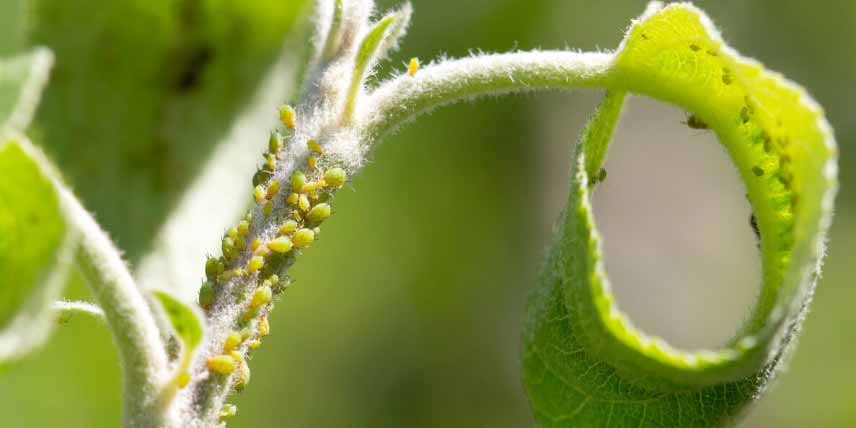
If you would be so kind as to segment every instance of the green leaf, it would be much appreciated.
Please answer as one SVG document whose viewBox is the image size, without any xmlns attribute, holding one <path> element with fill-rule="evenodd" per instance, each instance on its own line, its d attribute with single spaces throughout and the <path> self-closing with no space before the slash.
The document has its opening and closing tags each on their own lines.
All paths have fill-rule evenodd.
<svg viewBox="0 0 856 428">
<path fill-rule="evenodd" d="M 193 351 L 202 339 L 203 333 L 203 327 L 199 316 L 195 311 L 166 292 L 160 291 L 152 291 L 153 294 L 161 304 L 176 334 L 183 344 L 185 359 L 189 358 Z"/>
<path fill-rule="evenodd" d="M 618 426 L 659 426 L 692 427 L 715 426 L 733 422 L 749 404 L 762 395 L 794 343 L 818 276 L 825 234 L 829 225 L 836 186 L 837 151 L 831 130 L 819 106 L 798 86 L 727 47 L 705 14 L 690 5 L 678 4 L 663 8 L 656 2 L 631 28 L 610 66 L 604 85 L 614 90 L 641 93 L 682 106 L 710 127 L 730 156 L 746 186 L 747 195 L 760 228 L 764 276 L 760 296 L 749 320 L 721 349 L 692 351 L 676 349 L 661 339 L 639 331 L 619 308 L 610 289 L 591 205 L 592 174 L 598 171 L 621 103 L 607 99 L 584 132 L 576 151 L 568 205 L 560 220 L 560 229 L 531 300 L 525 333 L 524 368 L 526 384 L 537 420 L 543 427 Z"/>
<path fill-rule="evenodd" d="M 213 0 L 179 1 L 173 0 L 79 1 L 28 0 L 23 41 L 30 46 L 47 46 L 56 53 L 56 67 L 29 135 L 61 166 L 64 175 L 88 208 L 98 213 L 99 221 L 133 262 L 137 262 L 151 246 L 153 237 L 185 190 L 215 153 L 220 143 L 237 136 L 242 142 L 263 141 L 274 121 L 258 120 L 248 138 L 247 132 L 235 133 L 236 127 L 247 125 L 233 120 L 249 111 L 261 111 L 260 118 L 273 118 L 272 109 L 286 98 L 288 88 L 268 93 L 266 109 L 257 108 L 254 97 L 283 50 L 283 40 L 309 2 L 305 0 L 275 0 L 235 1 Z M 114 203 L 118 195 L 124 195 L 122 204 Z M 242 198 L 236 194 L 220 198 Z M 268 98 L 276 99 L 272 108 Z"/>
<path fill-rule="evenodd" d="M 195 298 L 199 288 L 200 264 L 211 249 L 219 245 L 221 232 L 233 224 L 238 217 L 247 210 L 253 187 L 249 185 L 248 179 L 256 170 L 267 145 L 268 132 L 279 123 L 277 115 L 271 113 L 271 107 L 280 104 L 285 96 L 299 92 L 300 83 L 294 78 L 300 75 L 298 62 L 304 56 L 295 54 L 306 47 L 306 37 L 304 32 L 288 37 L 279 58 L 261 82 L 258 89 L 244 110 L 232 120 L 232 126 L 215 148 L 197 175 L 184 191 L 176 205 L 159 229 L 151 249 L 140 261 L 135 276 L 142 289 L 168 289 L 178 298 L 189 301 Z"/>
<path fill-rule="evenodd" d="M 22 137 L 5 137 L 0 140 L 0 169 L 2 176 L 0 183 L 0 363 L 21 358 L 46 340 L 54 323 L 50 304 L 60 296 L 65 282 L 76 239 L 64 219 L 50 170 L 44 157 Z"/>
<path fill-rule="evenodd" d="M 23 130 L 28 126 L 38 102 L 43 88 L 46 83 L 53 59 L 52 54 L 47 49 L 39 48 L 31 52 L 6 59 L 0 59 L 0 132 L 12 129 Z"/>
<path fill-rule="evenodd" d="M 409 22 L 412 11 L 411 5 L 407 4 L 399 10 L 387 14 L 377 22 L 373 26 L 362 40 L 357 50 L 349 89 L 343 116 L 347 122 L 353 114 L 356 105 L 356 101 L 368 71 L 373 69 L 378 60 L 382 58 L 388 51 L 396 46 L 398 40 L 403 34 Z"/>
</svg>

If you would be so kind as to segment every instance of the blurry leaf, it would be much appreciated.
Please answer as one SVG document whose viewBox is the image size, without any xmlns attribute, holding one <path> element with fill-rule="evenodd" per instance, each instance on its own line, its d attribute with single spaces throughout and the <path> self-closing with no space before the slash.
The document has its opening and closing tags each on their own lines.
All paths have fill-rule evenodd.
<svg viewBox="0 0 856 428">
<path fill-rule="evenodd" d="M 606 276 L 600 240 L 591 210 L 590 175 L 599 169 L 610 133 L 619 104 L 606 102 L 585 131 L 576 152 L 568 205 L 560 223 L 559 233 L 530 304 L 530 313 L 525 334 L 524 371 L 533 409 L 541 426 L 656 426 L 701 427 L 730 423 L 765 390 L 797 336 L 816 281 L 825 233 L 829 225 L 836 186 L 836 146 L 820 107 L 799 87 L 728 48 L 702 12 L 684 3 L 663 8 L 656 4 L 632 26 L 612 64 L 605 86 L 645 94 L 683 106 L 694 114 L 697 127 L 704 124 L 714 130 L 742 176 L 760 230 L 764 277 L 760 298 L 750 318 L 732 340 L 718 350 L 690 352 L 673 348 L 663 340 L 640 332 L 617 306 Z"/>
<path fill-rule="evenodd" d="M 297 53 L 307 45 L 299 33 L 287 41 L 279 59 L 267 74 L 247 106 L 234 120 L 231 127 L 218 144 L 198 175 L 184 192 L 180 200 L 158 232 L 151 251 L 142 259 L 136 276 L 141 287 L 147 289 L 168 289 L 180 298 L 188 301 L 194 299 L 203 273 L 201 267 L 208 253 L 219 246 L 220 235 L 248 206 L 252 189 L 249 179 L 253 174 L 268 144 L 269 130 L 275 128 L 278 120 L 275 109 L 287 94 L 295 92 L 300 82 L 296 82 L 299 64 L 295 63 L 303 57 Z"/>
<path fill-rule="evenodd" d="M 37 49 L 31 53 L 0 61 L 0 363 L 21 358 L 46 340 L 53 324 L 50 305 L 60 294 L 67 275 L 74 240 L 63 217 L 51 174 L 55 174 L 43 155 L 17 132 L 26 127 L 36 106 L 51 65 L 51 53 L 44 49 Z"/>
<path fill-rule="evenodd" d="M 0 59 L 0 132 L 10 129 L 22 130 L 29 125 L 43 89 L 48 77 L 53 57 L 47 49 L 39 48 L 29 53 L 6 59 Z"/>
<path fill-rule="evenodd" d="M 249 2 L 224 0 L 138 0 L 116 1 L 86 0 L 73 1 L 32 0 L 27 9 L 26 43 L 50 46 L 57 56 L 57 65 L 31 134 L 60 165 L 87 207 L 99 213 L 99 219 L 133 261 L 139 258 L 183 190 L 233 126 L 233 119 L 244 110 L 281 50 L 283 39 L 307 1 L 262 0 Z M 285 99 L 285 92 L 269 96 Z"/>
<path fill-rule="evenodd" d="M 46 340 L 54 323 L 50 304 L 60 296 L 66 279 L 75 241 L 66 224 L 46 162 L 37 150 L 21 137 L 6 137 L 0 141 L 0 170 L 2 174 L 0 181 L 0 362 L 22 358 Z"/>
</svg>

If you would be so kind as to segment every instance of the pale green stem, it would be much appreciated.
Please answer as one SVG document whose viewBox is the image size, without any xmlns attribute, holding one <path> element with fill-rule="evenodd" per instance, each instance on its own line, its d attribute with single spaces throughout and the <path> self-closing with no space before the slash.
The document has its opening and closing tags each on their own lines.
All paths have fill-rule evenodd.
<svg viewBox="0 0 856 428">
<path fill-rule="evenodd" d="M 448 61 L 420 69 L 413 77 L 405 74 L 383 84 L 365 100 L 356 123 L 365 136 L 365 141 L 371 144 L 377 139 L 424 113 L 441 106 L 482 96 L 537 90 L 557 89 L 568 90 L 580 87 L 604 87 L 613 55 L 608 53 L 583 53 L 564 51 L 544 51 L 540 52 L 520 52 L 479 56 Z"/>
<path fill-rule="evenodd" d="M 106 322 L 105 316 L 103 310 L 97 305 L 88 302 L 78 301 L 57 301 L 52 303 L 51 308 L 53 311 L 58 313 L 60 319 L 69 319 L 72 317 L 80 315 L 87 316 L 97 320 Z"/>
<path fill-rule="evenodd" d="M 121 256 L 110 239 L 91 216 L 68 190 L 58 189 L 61 202 L 82 237 L 80 245 L 76 253 L 76 260 L 104 314 L 118 349 L 124 376 L 124 391 L 123 428 L 158 428 L 166 426 L 165 412 L 159 399 L 166 378 L 168 360 L 154 317 Z"/>
<path fill-rule="evenodd" d="M 327 38 L 322 56 L 322 61 L 328 61 L 333 58 L 340 44 L 343 7 L 343 0 L 335 0 L 333 14 L 330 28 L 327 34 Z"/>
</svg>

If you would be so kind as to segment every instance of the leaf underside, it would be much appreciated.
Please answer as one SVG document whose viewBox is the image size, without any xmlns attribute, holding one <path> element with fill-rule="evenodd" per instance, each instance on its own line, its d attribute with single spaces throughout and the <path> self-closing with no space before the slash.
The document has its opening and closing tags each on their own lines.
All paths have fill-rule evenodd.
<svg viewBox="0 0 856 428">
<path fill-rule="evenodd" d="M 34 153 L 35 149 L 25 140 L 8 137 L 0 142 L 0 169 L 2 176 L 0 183 L 0 362 L 21 358 L 46 339 L 54 323 L 49 304 L 61 294 L 69 266 L 73 244 L 57 198 L 53 182 L 48 176 Z"/>
<path fill-rule="evenodd" d="M 569 200 L 559 223 L 559 232 L 529 302 L 529 315 L 524 333 L 524 377 L 536 419 L 542 427 L 634 426 L 695 427 L 719 426 L 733 421 L 763 392 L 795 338 L 814 287 L 836 186 L 836 147 L 831 131 L 818 105 L 799 87 L 726 46 L 707 17 L 691 5 L 677 4 L 664 8 L 653 2 L 646 13 L 632 25 L 607 74 L 604 85 L 612 90 L 584 130 L 575 153 Z M 728 343 L 716 350 L 687 351 L 674 348 L 661 339 L 639 331 L 619 309 L 610 290 L 602 250 L 591 207 L 591 194 L 622 105 L 624 91 L 651 96 L 686 108 L 714 131 L 739 171 L 760 230 L 764 274 L 760 296 L 751 317 Z"/>
<path fill-rule="evenodd" d="M 47 339 L 53 324 L 53 315 L 49 304 L 60 295 L 69 268 L 74 239 L 63 216 L 55 188 L 55 172 L 45 157 L 19 133 L 29 124 L 48 74 L 53 57 L 46 49 L 37 49 L 29 53 L 0 61 L 0 364 L 22 358 Z"/>
</svg>

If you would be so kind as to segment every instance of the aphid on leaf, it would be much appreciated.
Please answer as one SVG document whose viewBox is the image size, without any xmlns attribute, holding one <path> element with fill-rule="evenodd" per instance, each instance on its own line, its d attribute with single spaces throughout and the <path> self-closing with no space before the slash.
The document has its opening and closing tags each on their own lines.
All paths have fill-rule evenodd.
<svg viewBox="0 0 856 428">
<path fill-rule="evenodd" d="M 595 178 L 595 183 L 600 183 L 605 181 L 607 177 L 607 171 L 605 168 L 601 168 Z"/>
<path fill-rule="evenodd" d="M 698 116 L 694 114 L 690 114 L 683 123 L 692 129 L 706 130 L 709 129 L 709 125 L 705 122 L 701 120 Z"/>
<path fill-rule="evenodd" d="M 755 216 L 754 213 L 750 214 L 749 223 L 755 235 L 757 240 L 760 241 L 761 239 L 761 235 L 756 216 Z"/>
</svg>

